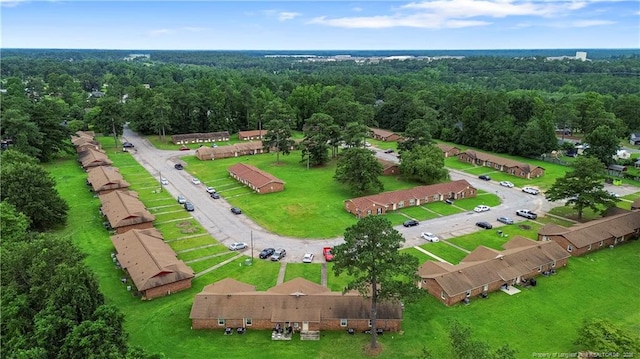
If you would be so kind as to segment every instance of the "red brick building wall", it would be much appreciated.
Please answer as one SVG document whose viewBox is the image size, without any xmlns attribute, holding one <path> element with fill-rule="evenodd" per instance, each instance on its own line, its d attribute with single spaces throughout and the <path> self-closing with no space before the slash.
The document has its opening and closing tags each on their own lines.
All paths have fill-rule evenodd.
<svg viewBox="0 0 640 359">
<path fill-rule="evenodd" d="M 279 183 L 273 182 L 275 183 L 270 183 L 262 187 L 258 188 L 255 189 L 257 193 L 262 194 L 277 192 L 285 190 L 284 189 L 284 185 L 283 183 Z"/>
<path fill-rule="evenodd" d="M 148 289 L 143 292 L 143 299 L 147 299 L 147 300 L 172 294 L 173 293 L 190 288 L 192 279 L 186 279 L 161 286 L 153 288 Z"/>
</svg>

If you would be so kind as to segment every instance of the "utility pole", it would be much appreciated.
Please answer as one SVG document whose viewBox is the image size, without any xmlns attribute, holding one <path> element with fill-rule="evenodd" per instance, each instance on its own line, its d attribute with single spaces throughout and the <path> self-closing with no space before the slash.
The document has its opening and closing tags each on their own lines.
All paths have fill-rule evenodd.
<svg viewBox="0 0 640 359">
<path fill-rule="evenodd" d="M 254 247 L 253 240 L 253 231 L 251 231 L 250 233 L 250 237 L 251 253 L 251 258 L 253 261 L 254 254 L 254 250 L 253 252 Z"/>
<path fill-rule="evenodd" d="M 118 146 L 119 148 L 117 138 L 117 134 L 115 128 L 115 122 L 113 118 L 112 119 L 112 129 L 114 137 L 114 145 L 117 150 Z"/>
</svg>

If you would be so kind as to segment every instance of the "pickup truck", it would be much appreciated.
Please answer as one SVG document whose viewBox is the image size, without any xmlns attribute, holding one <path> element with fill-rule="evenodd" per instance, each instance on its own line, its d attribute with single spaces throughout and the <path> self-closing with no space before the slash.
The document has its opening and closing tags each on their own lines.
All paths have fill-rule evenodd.
<svg viewBox="0 0 640 359">
<path fill-rule="evenodd" d="M 529 210 L 523 209 L 519 209 L 521 210 L 517 210 L 516 213 L 519 216 L 524 217 L 530 219 L 535 219 L 537 218 L 537 214 Z"/>
<path fill-rule="evenodd" d="M 332 248 L 330 247 L 324 247 L 323 250 L 323 254 L 326 261 L 329 262 L 333 260 Z"/>
</svg>

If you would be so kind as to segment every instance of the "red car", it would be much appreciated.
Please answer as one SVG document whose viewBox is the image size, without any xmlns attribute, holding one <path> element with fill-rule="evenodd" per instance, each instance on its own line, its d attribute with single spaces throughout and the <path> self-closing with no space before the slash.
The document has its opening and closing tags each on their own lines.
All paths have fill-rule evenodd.
<svg viewBox="0 0 640 359">
<path fill-rule="evenodd" d="M 333 255 L 331 251 L 333 249 L 330 247 L 324 247 L 323 250 L 323 254 L 325 258 L 326 261 L 329 262 L 333 260 Z"/>
</svg>

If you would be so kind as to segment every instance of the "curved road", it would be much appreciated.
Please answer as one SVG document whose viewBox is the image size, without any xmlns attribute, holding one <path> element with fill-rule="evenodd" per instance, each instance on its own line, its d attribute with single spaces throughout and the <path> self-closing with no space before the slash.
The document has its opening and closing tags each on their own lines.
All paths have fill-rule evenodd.
<svg viewBox="0 0 640 359">
<path fill-rule="evenodd" d="M 212 236 L 225 245 L 238 241 L 250 244 L 253 237 L 253 254 L 249 248 L 244 254 L 256 257 L 261 249 L 266 247 L 285 248 L 288 252 L 283 262 L 300 262 L 305 252 L 315 253 L 316 261 L 321 259 L 322 247 L 342 244 L 343 238 L 325 239 L 305 239 L 286 237 L 269 232 L 255 223 L 244 215 L 235 215 L 230 212 L 231 205 L 222 198 L 214 201 L 205 190 L 205 184 L 195 185 L 191 183 L 192 178 L 187 171 L 175 170 L 174 165 L 180 161 L 180 157 L 195 154 L 195 150 L 185 151 L 170 151 L 157 149 L 147 140 L 125 127 L 123 140 L 134 144 L 135 148 L 130 151 L 134 158 L 153 176 L 159 179 L 160 175 L 170 182 L 162 187 L 175 197 L 182 194 L 195 206 L 195 211 L 190 213 Z M 465 179 L 475 187 L 499 196 L 502 202 L 500 206 L 492 208 L 489 212 L 477 213 L 469 211 L 421 222 L 419 226 L 407 228 L 400 226 L 395 227 L 406 239 L 403 247 L 411 247 L 425 243 L 420 237 L 421 232 L 430 231 L 444 239 L 458 236 L 480 230 L 474 225 L 478 221 L 487 221 L 496 226 L 501 225 L 495 218 L 506 215 L 517 221 L 526 220 L 515 215 L 516 209 L 530 209 L 537 213 L 545 212 L 562 203 L 552 203 L 545 200 L 543 196 L 535 196 L 524 193 L 519 189 L 502 187 L 497 182 L 480 180 L 475 176 L 454 170 L 450 170 L 451 180 Z M 377 150 L 377 156 L 397 162 L 397 156 Z"/>
</svg>

